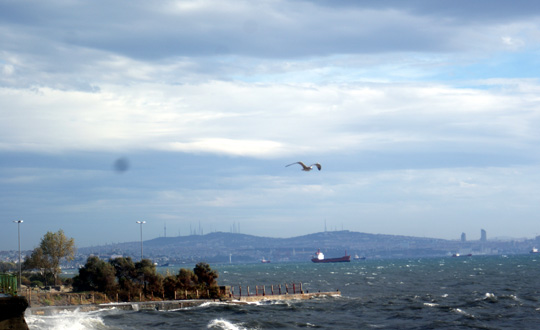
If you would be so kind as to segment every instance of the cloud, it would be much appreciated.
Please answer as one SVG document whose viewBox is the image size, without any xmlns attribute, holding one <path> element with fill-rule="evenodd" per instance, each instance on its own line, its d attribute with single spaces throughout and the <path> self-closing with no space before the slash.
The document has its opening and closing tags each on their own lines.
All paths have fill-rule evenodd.
<svg viewBox="0 0 540 330">
<path fill-rule="evenodd" d="M 0 148 L 4 150 L 24 150 L 36 152 L 142 150 L 167 150 L 194 153 L 215 153 L 259 158 L 275 157 L 316 152 L 320 154 L 349 153 L 365 150 L 391 151 L 422 150 L 426 152 L 444 151 L 451 152 L 462 151 L 484 153 L 514 152 L 534 144 L 538 139 L 535 128 L 540 118 L 535 105 L 539 86 L 532 80 L 514 80 L 505 85 L 492 81 L 479 82 L 490 89 L 456 88 L 444 85 L 402 84 L 366 84 L 312 85 L 250 84 L 231 82 L 213 82 L 201 84 L 171 86 L 158 84 L 144 84 L 126 87 L 101 85 L 99 92 L 64 91 L 46 88 L 35 90 L 0 89 L 0 106 L 5 109 L 14 108 L 17 112 L 5 112 L 1 123 L 2 141 Z"/>
<path fill-rule="evenodd" d="M 4 3 L 0 8 L 3 14 L 0 37 L 5 43 L 3 57 L 16 58 L 23 70 L 29 66 L 53 71 L 52 66 L 58 70 L 93 68 L 96 59 L 116 56 L 142 62 L 154 62 L 181 61 L 186 58 L 201 57 L 202 62 L 210 59 L 216 66 L 223 56 L 237 56 L 244 59 L 290 59 L 341 54 L 363 54 L 393 52 L 439 52 L 474 51 L 480 49 L 500 49 L 500 38 L 494 38 L 494 32 L 517 21 L 534 22 L 537 5 L 525 1 L 519 6 L 509 6 L 501 2 L 470 4 L 464 1 L 459 5 L 430 4 L 423 2 L 408 4 L 390 3 L 382 5 L 365 3 L 348 6 L 335 5 L 325 6 L 319 2 L 285 1 L 254 3 L 247 0 L 223 6 L 213 1 L 168 1 L 157 5 L 139 1 L 107 3 L 77 3 L 49 2 L 45 4 Z M 512 31 L 516 33 L 527 27 L 514 24 Z M 538 24 L 531 24 L 527 29 L 538 29 Z"/>
<path fill-rule="evenodd" d="M 540 85 L 533 69 L 538 67 L 539 31 L 537 2 L 463 1 L 448 3 L 429 1 L 239 1 L 232 3 L 204 0 L 151 3 L 143 1 L 91 2 L 0 2 L 0 154 L 0 180 L 3 184 L 3 217 L 43 218 L 42 229 L 47 225 L 84 226 L 90 233 L 89 221 L 108 221 L 121 233 L 125 222 L 141 216 L 181 222 L 203 219 L 219 227 L 220 219 L 243 222 L 243 228 L 262 233 L 276 223 L 293 223 L 297 232 L 312 233 L 314 219 L 336 219 L 341 219 L 350 230 L 414 234 L 419 229 L 435 234 L 443 222 L 446 235 L 459 226 L 480 226 L 480 220 L 521 215 L 523 228 L 530 233 L 537 210 L 535 199 L 540 117 L 538 102 Z M 299 160 L 322 162 L 323 170 L 315 175 L 286 170 L 284 165 Z M 129 159 L 129 170 L 118 176 L 110 167 L 117 159 Z"/>
</svg>

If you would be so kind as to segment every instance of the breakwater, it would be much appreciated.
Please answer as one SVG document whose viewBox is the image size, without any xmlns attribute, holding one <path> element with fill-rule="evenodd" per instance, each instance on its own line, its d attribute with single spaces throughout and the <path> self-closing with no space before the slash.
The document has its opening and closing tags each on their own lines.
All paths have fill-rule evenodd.
<svg viewBox="0 0 540 330">
<path fill-rule="evenodd" d="M 72 311 L 87 312 L 106 309 L 110 309 L 131 310 L 135 311 L 144 310 L 157 310 L 164 311 L 199 306 L 206 303 L 217 302 L 221 302 L 235 304 L 243 304 L 274 300 L 302 300 L 311 299 L 324 296 L 340 296 L 341 294 L 338 290 L 331 292 L 302 293 L 273 295 L 256 295 L 236 297 L 231 297 L 219 299 L 203 299 L 181 300 L 152 301 L 140 302 L 130 302 L 112 303 L 96 304 L 78 305 L 56 306 L 32 307 L 26 310 L 26 315 L 52 315 L 68 311 Z"/>
</svg>

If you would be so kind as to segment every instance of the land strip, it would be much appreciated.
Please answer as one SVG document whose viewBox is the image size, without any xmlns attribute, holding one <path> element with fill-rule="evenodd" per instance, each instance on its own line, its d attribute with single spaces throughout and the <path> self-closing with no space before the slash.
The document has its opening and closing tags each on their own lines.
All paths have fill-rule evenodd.
<svg viewBox="0 0 540 330">
<path fill-rule="evenodd" d="M 215 302 L 222 302 L 234 304 L 244 304 L 264 301 L 287 300 L 304 300 L 327 296 L 341 296 L 341 292 L 337 291 L 331 292 L 302 293 L 294 294 L 270 295 L 243 296 L 241 297 L 233 297 L 225 299 L 203 299 L 181 300 L 152 301 L 140 302 L 105 303 L 101 304 L 68 305 L 64 306 L 42 306 L 27 308 L 26 315 L 53 315 L 68 311 L 72 311 L 87 312 L 106 309 L 114 309 L 138 311 L 141 310 L 158 310 L 163 311 L 179 309 L 198 306 L 208 303 Z"/>
</svg>

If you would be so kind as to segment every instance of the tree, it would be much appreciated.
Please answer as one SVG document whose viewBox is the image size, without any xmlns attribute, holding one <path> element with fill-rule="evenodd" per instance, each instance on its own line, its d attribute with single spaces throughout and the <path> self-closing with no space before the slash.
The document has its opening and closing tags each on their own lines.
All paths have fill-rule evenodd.
<svg viewBox="0 0 540 330">
<path fill-rule="evenodd" d="M 166 297 L 170 299 L 175 297 L 175 293 L 178 288 L 178 281 L 176 277 L 175 276 L 167 275 L 163 280 L 163 290 Z"/>
<path fill-rule="evenodd" d="M 131 258 L 132 257 L 121 257 L 119 258 L 112 259 L 108 262 L 114 267 L 118 282 L 119 294 L 122 299 L 128 299 L 136 295 L 140 290 L 140 286 L 133 282 L 137 275 L 135 268 L 135 264 Z"/>
<path fill-rule="evenodd" d="M 41 240 L 40 245 L 35 249 L 25 263 L 26 268 L 35 268 L 40 269 L 45 272 L 45 277 L 47 272 L 53 275 L 55 285 L 57 282 L 59 273 L 61 273 L 60 265 L 61 259 L 73 260 L 76 248 L 75 247 L 73 238 L 67 238 L 62 229 L 55 233 L 47 232 Z"/>
<path fill-rule="evenodd" d="M 85 266 L 79 269 L 79 275 L 75 276 L 73 280 L 73 286 L 76 291 L 97 291 L 101 292 L 112 293 L 116 291 L 115 269 L 111 264 L 104 261 L 95 256 L 89 256 L 85 265 Z"/>
<path fill-rule="evenodd" d="M 112 259 L 108 262 L 115 268 L 116 277 L 118 278 L 119 282 L 127 280 L 131 280 L 135 278 L 136 274 L 135 265 L 131 257 L 121 257 L 119 258 Z"/>
<path fill-rule="evenodd" d="M 133 296 L 143 291 L 144 293 L 151 292 L 159 296 L 163 295 L 163 277 L 159 274 L 157 274 L 155 265 L 148 259 L 144 259 L 138 262 L 134 263 L 130 257 L 125 258 L 117 258 L 109 261 L 110 263 L 115 269 L 121 296 L 125 298 L 129 296 Z"/>
<path fill-rule="evenodd" d="M 44 283 L 47 285 L 52 274 L 47 272 L 50 268 L 50 264 L 43 254 L 41 247 L 36 247 L 33 251 L 30 256 L 24 261 L 23 265 L 23 269 L 28 270 L 35 269 L 39 269 L 39 275 L 35 276 L 32 280 L 38 285 L 42 285 Z"/>
<path fill-rule="evenodd" d="M 196 275 L 198 283 L 205 288 L 214 287 L 212 286 L 217 286 L 217 281 L 218 275 L 217 271 L 211 269 L 208 264 L 203 262 L 199 262 L 194 269 L 194 274 Z"/>
<path fill-rule="evenodd" d="M 157 295 L 161 296 L 163 293 L 163 277 L 156 272 L 156 267 L 150 259 L 143 259 L 139 262 L 135 262 L 135 267 L 137 274 L 137 278 L 142 281 L 144 289 L 144 293 L 150 292 Z"/>
<path fill-rule="evenodd" d="M 213 297 L 215 298 L 219 297 L 219 289 L 217 283 L 218 274 L 217 271 L 211 269 L 208 264 L 203 262 L 199 262 L 194 269 L 194 273 L 196 276 L 199 288 L 206 291 L 209 297 Z"/>
<path fill-rule="evenodd" d="M 179 274 L 177 275 L 178 283 L 178 287 L 184 290 L 189 290 L 193 288 L 198 281 L 197 282 L 197 277 L 193 271 L 191 270 L 183 268 L 179 270 Z"/>
</svg>

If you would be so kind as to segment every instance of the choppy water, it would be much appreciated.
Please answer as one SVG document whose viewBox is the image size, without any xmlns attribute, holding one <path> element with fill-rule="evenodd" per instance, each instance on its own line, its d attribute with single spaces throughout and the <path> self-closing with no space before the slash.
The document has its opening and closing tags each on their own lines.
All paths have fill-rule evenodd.
<svg viewBox="0 0 540 330">
<path fill-rule="evenodd" d="M 311 263 L 291 264 L 212 265 L 220 274 L 219 285 L 245 286 L 266 285 L 285 283 L 303 282 L 303 289 L 312 292 L 341 290 L 342 297 L 314 299 L 307 301 L 284 301 L 243 305 L 212 303 L 197 307 L 172 311 L 127 311 L 111 310 L 86 313 L 73 312 L 49 317 L 31 316 L 26 319 L 31 329 L 283 329 L 306 328 L 331 329 L 540 329 L 540 256 L 533 255 L 503 257 L 499 256 L 421 259 L 373 260 L 336 264 L 315 264 Z"/>
</svg>

